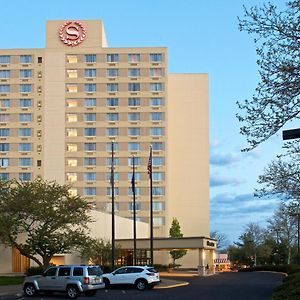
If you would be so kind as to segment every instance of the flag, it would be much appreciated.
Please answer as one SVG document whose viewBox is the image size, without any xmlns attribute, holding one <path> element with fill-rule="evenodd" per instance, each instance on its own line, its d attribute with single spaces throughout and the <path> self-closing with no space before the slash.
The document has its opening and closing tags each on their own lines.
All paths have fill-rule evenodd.
<svg viewBox="0 0 300 300">
<path fill-rule="evenodd" d="M 151 179 L 152 173 L 152 148 L 150 145 L 150 153 L 148 162 L 148 166 L 147 167 L 148 173 Z"/>
</svg>

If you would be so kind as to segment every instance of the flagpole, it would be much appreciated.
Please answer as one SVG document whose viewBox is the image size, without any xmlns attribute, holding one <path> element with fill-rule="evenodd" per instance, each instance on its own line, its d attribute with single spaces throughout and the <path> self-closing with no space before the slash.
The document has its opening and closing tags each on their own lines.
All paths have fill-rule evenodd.
<svg viewBox="0 0 300 300">
<path fill-rule="evenodd" d="M 150 154 L 148 164 L 148 172 L 150 180 L 150 263 L 152 267 L 153 265 L 153 243 L 153 189 L 152 170 L 152 147 L 150 144 Z"/>
<path fill-rule="evenodd" d="M 115 211 L 114 186 L 114 143 L 112 140 L 111 147 L 112 154 L 111 157 L 111 189 L 112 203 L 112 260 L 111 262 L 112 266 L 112 270 L 116 269 L 115 268 Z"/>
<path fill-rule="evenodd" d="M 136 245 L 136 199 L 135 182 L 135 158 L 133 155 L 132 160 L 133 169 L 132 182 L 133 200 L 133 227 L 134 245 L 133 260 L 133 264 L 136 265 Z"/>
</svg>

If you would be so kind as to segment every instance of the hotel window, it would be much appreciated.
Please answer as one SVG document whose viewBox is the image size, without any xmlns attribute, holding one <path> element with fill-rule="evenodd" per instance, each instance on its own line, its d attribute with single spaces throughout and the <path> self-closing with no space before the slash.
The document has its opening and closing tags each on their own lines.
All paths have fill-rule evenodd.
<svg viewBox="0 0 300 300">
<path fill-rule="evenodd" d="M 66 102 L 66 106 L 69 107 L 77 107 L 78 105 L 78 101 L 74 99 L 67 99 Z"/>
<path fill-rule="evenodd" d="M 111 157 L 107 158 L 106 159 L 106 164 L 107 166 L 111 166 L 112 165 L 112 161 Z M 120 165 L 119 164 L 119 158 L 114 158 L 114 166 Z"/>
<path fill-rule="evenodd" d="M 156 196 L 160 196 L 164 195 L 164 188 L 162 187 L 153 187 L 153 195 Z"/>
<path fill-rule="evenodd" d="M 118 72 L 119 74 L 118 70 L 119 69 L 107 69 L 107 77 L 118 77 Z"/>
<path fill-rule="evenodd" d="M 19 92 L 22 93 L 28 93 L 32 92 L 32 85 L 30 84 L 20 84 L 19 88 Z"/>
<path fill-rule="evenodd" d="M 153 151 L 157 151 L 164 150 L 164 144 L 161 142 L 152 142 L 152 147 Z"/>
<path fill-rule="evenodd" d="M 150 113 L 150 120 L 153 121 L 162 121 L 164 118 L 164 113 L 160 112 L 154 112 Z"/>
<path fill-rule="evenodd" d="M 25 64 L 32 63 L 32 55 L 20 55 L 20 63 Z"/>
<path fill-rule="evenodd" d="M 84 158 L 84 166 L 96 166 L 96 158 Z"/>
<path fill-rule="evenodd" d="M 155 181 L 160 181 L 164 180 L 164 173 L 158 172 L 153 172 L 152 175 L 152 179 Z"/>
<path fill-rule="evenodd" d="M 20 70 L 19 76 L 21 77 L 19 78 L 31 78 L 32 76 L 32 70 Z"/>
<path fill-rule="evenodd" d="M 0 158 L 0 167 L 8 167 L 9 165 L 9 158 Z"/>
<path fill-rule="evenodd" d="M 30 152 L 31 150 L 31 144 L 29 143 L 20 143 L 18 146 L 18 151 L 23 152 Z"/>
<path fill-rule="evenodd" d="M 119 132 L 119 129 L 117 128 L 107 128 L 106 131 L 106 136 L 118 136 Z"/>
<path fill-rule="evenodd" d="M 134 157 L 134 162 L 136 167 L 137 166 L 141 165 L 141 158 L 139 157 Z M 128 166 L 133 166 L 133 157 L 129 157 L 128 160 Z"/>
<path fill-rule="evenodd" d="M 84 143 L 84 151 L 90 152 L 88 151 L 92 152 L 96 151 L 96 143 Z"/>
<path fill-rule="evenodd" d="M 161 83 L 150 83 L 150 91 L 154 92 L 163 91 L 163 84 Z"/>
<path fill-rule="evenodd" d="M 106 203 L 105 204 L 105 211 L 111 213 L 112 211 L 112 203 L 110 202 Z M 114 210 L 117 211 L 119 210 L 119 203 L 114 203 Z"/>
<path fill-rule="evenodd" d="M 70 196 L 74 196 L 72 197 L 77 196 L 78 193 L 76 188 L 70 188 L 68 191 Z"/>
<path fill-rule="evenodd" d="M 114 181 L 119 181 L 119 173 L 118 172 L 114 172 Z M 111 180 L 111 172 L 107 173 L 106 174 L 106 180 L 109 181 Z"/>
<path fill-rule="evenodd" d="M 6 78 L 10 78 L 10 70 L 0 70 L 0 78 L 4 78 L 2 79 Z"/>
<path fill-rule="evenodd" d="M 0 99 L 0 108 L 6 108 L 10 107 L 10 100 L 8 99 Z"/>
<path fill-rule="evenodd" d="M 31 166 L 31 158 L 19 158 L 19 166 L 22 167 L 27 167 Z"/>
<path fill-rule="evenodd" d="M 117 54 L 107 54 L 107 55 L 106 59 L 107 57 L 107 62 L 118 62 L 119 60 L 119 55 Z"/>
<path fill-rule="evenodd" d="M 43 60 L 42 57 L 38 57 L 38 63 L 42 63 Z"/>
<path fill-rule="evenodd" d="M 0 93 L 9 93 L 10 91 L 10 85 L 0 85 Z"/>
<path fill-rule="evenodd" d="M 8 181 L 9 179 L 9 173 L 0 173 L 0 181 Z"/>
<path fill-rule="evenodd" d="M 77 129 L 75 128 L 67 128 L 66 130 L 68 138 L 69 137 L 76 137 L 77 135 Z"/>
<path fill-rule="evenodd" d="M 140 91 L 140 83 L 129 83 L 128 86 L 128 91 L 132 92 L 139 91 Z"/>
<path fill-rule="evenodd" d="M 84 72 L 84 76 L 88 78 L 95 78 L 96 76 L 96 69 L 85 69 Z"/>
<path fill-rule="evenodd" d="M 164 218 L 162 217 L 153 217 L 153 226 L 157 227 L 159 226 L 163 226 L 164 224 Z"/>
<path fill-rule="evenodd" d="M 18 133 L 19 132 L 18 136 L 23 137 L 30 137 L 32 135 L 32 131 L 31 128 L 19 128 L 19 129 Z"/>
<path fill-rule="evenodd" d="M 68 84 L 66 85 L 67 91 L 67 92 L 72 93 L 77 93 L 78 89 L 77 84 Z"/>
<path fill-rule="evenodd" d="M 132 69 L 128 69 L 128 77 L 139 77 L 140 75 L 140 69 L 134 68 L 130 68 Z"/>
<path fill-rule="evenodd" d="M 107 103 L 106 101 L 107 105 L 108 106 L 112 106 L 112 107 L 120 105 L 119 104 L 119 99 L 117 98 L 107 98 Z"/>
<path fill-rule="evenodd" d="M 128 62 L 133 63 L 140 62 L 140 54 L 128 54 Z"/>
<path fill-rule="evenodd" d="M 10 144 L 8 143 L 0 143 L 0 152 L 8 152 L 10 149 Z"/>
<path fill-rule="evenodd" d="M 31 122 L 32 120 L 32 115 L 29 113 L 21 113 L 18 118 L 19 120 L 19 122 Z"/>
<path fill-rule="evenodd" d="M 84 62 L 87 63 L 95 63 L 97 59 L 96 54 L 86 54 L 84 57 Z"/>
<path fill-rule="evenodd" d="M 152 160 L 152 165 L 155 166 L 160 166 L 164 165 L 164 157 L 153 157 Z"/>
<path fill-rule="evenodd" d="M 96 105 L 96 98 L 87 98 L 85 99 L 84 100 L 84 106 L 87 107 L 95 107 Z"/>
<path fill-rule="evenodd" d="M 153 77 L 162 77 L 163 75 L 163 69 L 161 68 L 150 68 L 150 76 Z"/>
<path fill-rule="evenodd" d="M 84 181 L 96 181 L 96 173 L 94 172 L 88 172 L 84 173 Z"/>
<path fill-rule="evenodd" d="M 141 210 L 141 203 L 139 202 L 135 202 L 135 210 L 137 211 Z M 129 202 L 131 203 L 128 203 L 128 209 L 129 211 L 133 211 L 134 209 L 134 207 L 133 202 Z"/>
<path fill-rule="evenodd" d="M 163 211 L 164 209 L 164 207 L 163 202 L 153 202 L 152 205 L 153 211 Z"/>
<path fill-rule="evenodd" d="M 134 128 L 128 128 L 128 136 L 139 136 L 140 134 L 140 128 L 132 127 Z"/>
<path fill-rule="evenodd" d="M 109 121 L 118 121 L 119 118 L 118 113 L 107 113 L 106 116 L 106 120 Z"/>
<path fill-rule="evenodd" d="M 150 98 L 150 106 L 162 106 L 163 104 L 163 99 L 161 98 Z"/>
<path fill-rule="evenodd" d="M 140 119 L 140 113 L 136 112 L 132 113 L 128 113 L 128 121 L 139 121 Z"/>
<path fill-rule="evenodd" d="M 78 77 L 77 72 L 77 70 L 75 69 L 69 69 L 68 71 L 67 69 L 67 74 L 68 78 L 77 78 Z"/>
<path fill-rule="evenodd" d="M 8 137 L 10 133 L 10 129 L 6 128 L 0 128 L 0 137 Z"/>
<path fill-rule="evenodd" d="M 96 84 L 84 84 L 84 88 L 85 92 L 96 92 Z"/>
<path fill-rule="evenodd" d="M 78 163 L 77 159 L 67 159 L 67 165 L 71 167 L 76 167 L 77 165 L 77 161 Z"/>
<path fill-rule="evenodd" d="M 0 64 L 9 64 L 10 62 L 10 56 L 8 55 L 0 55 Z"/>
<path fill-rule="evenodd" d="M 136 187 L 135 190 L 135 195 L 137 196 L 141 195 L 141 189 L 138 187 Z M 133 196 L 133 192 L 131 187 L 129 188 L 128 189 L 128 196 Z"/>
<path fill-rule="evenodd" d="M 78 181 L 77 180 L 77 173 L 71 173 L 70 172 L 66 173 L 66 175 L 67 181 L 74 182 Z"/>
<path fill-rule="evenodd" d="M 88 136 L 89 137 L 94 136 L 92 137 L 96 136 L 96 128 L 84 128 L 84 136 Z"/>
<path fill-rule="evenodd" d="M 10 118 L 10 115 L 8 114 L 0 114 L 0 122 L 3 123 L 9 122 Z"/>
<path fill-rule="evenodd" d="M 19 180 L 22 181 L 31 181 L 31 173 L 19 173 Z"/>
<path fill-rule="evenodd" d="M 78 114 L 68 114 L 66 115 L 67 121 L 68 122 L 72 123 L 73 122 L 77 122 L 77 118 L 78 120 L 77 115 Z"/>
<path fill-rule="evenodd" d="M 84 190 L 84 196 L 96 196 L 96 187 L 85 187 Z"/>
<path fill-rule="evenodd" d="M 107 187 L 106 191 L 106 195 L 108 196 L 112 196 L 112 188 L 111 187 Z M 114 195 L 117 196 L 119 195 L 119 188 L 115 187 L 114 190 Z"/>
<path fill-rule="evenodd" d="M 77 150 L 77 144 L 67 144 L 67 152 L 76 152 Z"/>
<path fill-rule="evenodd" d="M 75 55 L 67 55 L 67 62 L 70 63 L 77 63 L 78 61 L 77 56 Z"/>
<path fill-rule="evenodd" d="M 149 55 L 150 61 L 151 62 L 161 62 L 162 60 L 162 54 L 160 53 L 152 53 Z"/>
<path fill-rule="evenodd" d="M 128 143 L 128 151 L 140 151 L 140 143 L 136 142 L 132 142 Z"/>
<path fill-rule="evenodd" d="M 128 106 L 140 106 L 140 98 L 128 98 Z"/>
<path fill-rule="evenodd" d="M 112 150 L 112 143 L 110 142 L 111 143 L 106 143 L 106 151 L 107 151 L 111 152 Z M 119 149 L 119 144 L 118 142 L 114 142 L 113 145 L 114 147 L 114 151 L 118 151 Z"/>
<path fill-rule="evenodd" d="M 27 108 L 32 106 L 32 99 L 20 99 L 19 102 L 19 106 L 22 108 Z"/>
<path fill-rule="evenodd" d="M 141 179 L 141 173 L 137 172 L 135 172 L 135 182 L 142 180 Z M 131 172 L 127 174 L 127 178 L 129 182 L 130 181 L 131 183 L 132 179 L 132 172 Z"/>
<path fill-rule="evenodd" d="M 118 84 L 116 83 L 108 83 L 107 86 L 107 91 L 110 92 L 117 92 L 118 90 Z"/>
<path fill-rule="evenodd" d="M 84 121 L 87 122 L 92 122 L 96 121 L 96 113 L 85 113 L 84 116 Z"/>
<path fill-rule="evenodd" d="M 150 135 L 153 136 L 162 136 L 164 132 L 164 131 L 162 127 L 154 127 L 150 128 Z"/>
</svg>

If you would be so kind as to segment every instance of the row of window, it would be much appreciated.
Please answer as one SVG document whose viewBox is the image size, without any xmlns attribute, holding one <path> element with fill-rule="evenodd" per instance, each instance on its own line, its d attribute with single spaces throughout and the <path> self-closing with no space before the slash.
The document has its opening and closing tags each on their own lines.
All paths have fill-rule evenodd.
<svg viewBox="0 0 300 300">
<path fill-rule="evenodd" d="M 28 69 L 22 69 L 20 70 L 19 71 L 19 78 L 32 78 L 33 76 L 33 71 Z M 6 79 L 11 78 L 11 70 L 0 70 L 0 79 Z"/>
<path fill-rule="evenodd" d="M 99 196 L 99 194 L 97 194 L 97 188 L 95 187 L 86 187 L 84 188 L 83 189 L 83 195 L 86 196 Z M 164 187 L 153 187 L 152 190 L 153 196 L 164 196 L 165 192 L 165 191 Z M 106 195 L 108 196 L 112 196 L 112 191 L 111 187 L 107 187 L 106 190 Z M 140 188 L 136 188 L 135 190 L 135 194 L 138 196 L 143 195 L 141 194 L 141 190 Z M 114 194 L 115 196 L 119 196 L 119 189 L 120 188 L 116 187 L 114 189 Z M 133 194 L 131 186 L 128 190 L 127 194 L 128 196 L 132 196 Z"/>
<path fill-rule="evenodd" d="M 152 92 L 160 92 L 164 91 L 164 84 L 162 83 L 151 83 L 149 84 L 149 88 L 148 90 Z M 141 91 L 141 84 L 139 83 L 128 83 L 128 86 L 127 91 L 132 92 L 136 92 Z M 86 92 L 96 92 L 97 90 L 97 84 L 91 83 L 85 83 L 84 86 L 83 91 Z M 107 83 L 106 86 L 106 91 L 109 92 L 118 92 L 119 90 L 119 84 L 117 83 Z M 79 92 L 79 88 L 78 84 L 71 83 L 73 84 L 66 84 L 66 91 L 70 93 L 75 93 Z M 3 88 L 4 86 L 6 90 L 8 88 L 6 87 L 10 85 L 2 85 Z M 1 92 L 1 84 L 0 86 L 0 92 Z M 21 86 L 20 89 L 21 91 Z"/>
<path fill-rule="evenodd" d="M 33 91 L 33 85 L 31 84 L 19 84 L 19 89 L 18 89 L 20 93 L 29 93 Z M 0 84 L 0 93 L 10 93 L 11 91 L 11 85 L 7 84 Z"/>
<path fill-rule="evenodd" d="M 19 58 L 19 63 L 24 64 L 32 63 L 33 61 L 33 56 L 31 55 L 20 55 Z M 9 55 L 0 55 L 0 64 L 10 64 L 11 62 L 11 56 Z"/>
</svg>

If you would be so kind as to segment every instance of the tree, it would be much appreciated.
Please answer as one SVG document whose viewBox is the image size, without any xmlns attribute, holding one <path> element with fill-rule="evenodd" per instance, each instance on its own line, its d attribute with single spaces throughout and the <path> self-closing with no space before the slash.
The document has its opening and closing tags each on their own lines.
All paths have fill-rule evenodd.
<svg viewBox="0 0 300 300">
<path fill-rule="evenodd" d="M 237 116 L 239 121 L 243 123 L 240 130 L 241 134 L 246 135 L 249 146 L 246 150 L 251 150 L 269 138 L 276 133 L 288 122 L 292 120 L 299 119 L 300 108 L 299 104 L 300 98 L 300 39 L 299 20 L 300 4 L 299 0 L 291 0 L 287 2 L 285 11 L 278 11 L 275 5 L 270 3 L 266 4 L 261 7 L 253 7 L 249 9 L 244 8 L 244 19 L 239 19 L 239 26 L 241 31 L 245 31 L 255 35 L 256 52 L 259 58 L 257 62 L 261 79 L 252 100 L 246 100 L 242 103 L 237 103 L 241 111 Z M 299 141 L 295 141 L 285 144 L 288 148 L 299 152 Z"/>
<path fill-rule="evenodd" d="M 5 245 L 17 248 L 21 254 L 31 259 L 41 266 L 48 266 L 51 259 L 55 254 L 62 253 L 67 253 L 72 250 L 79 249 L 88 236 L 88 223 L 92 221 L 88 213 L 91 207 L 88 203 L 79 196 L 72 196 L 69 192 L 69 186 L 65 185 L 60 185 L 54 181 L 50 182 L 38 178 L 30 182 L 20 182 L 13 180 L 5 182 L 0 181 L 0 241 Z"/>
<path fill-rule="evenodd" d="M 181 232 L 181 228 L 179 222 L 176 218 L 173 218 L 171 226 L 169 232 L 169 236 L 175 238 L 179 238 L 183 237 L 183 234 Z M 173 260 L 173 266 L 175 267 L 177 258 L 178 259 L 181 258 L 186 255 L 187 251 L 188 250 L 173 250 L 169 252 Z"/>
<path fill-rule="evenodd" d="M 216 231 L 212 231 L 210 234 L 210 237 L 213 239 L 217 240 L 217 249 L 220 251 L 224 250 L 228 247 L 228 243 L 229 243 L 226 235 L 220 232 Z"/>
</svg>

